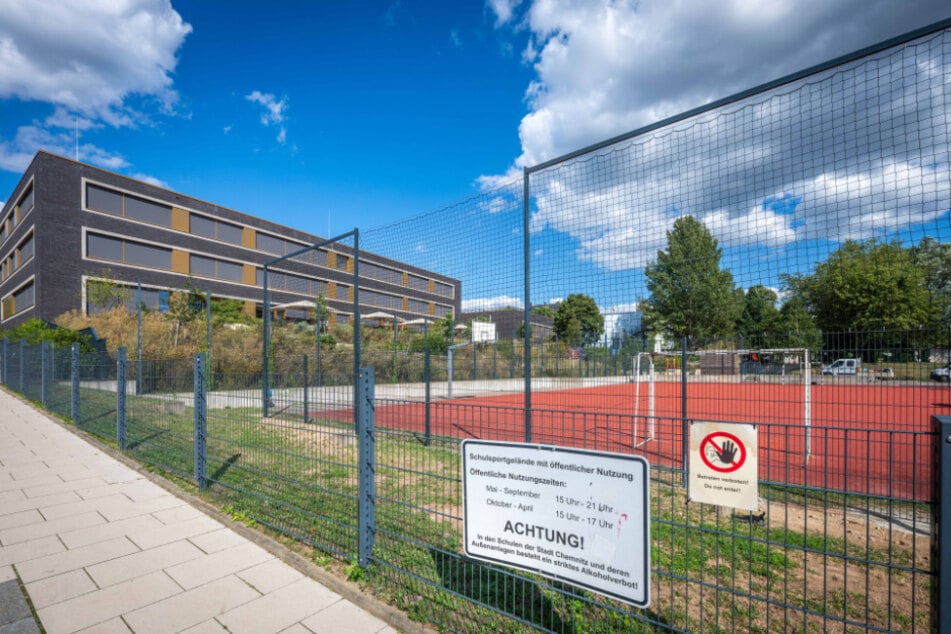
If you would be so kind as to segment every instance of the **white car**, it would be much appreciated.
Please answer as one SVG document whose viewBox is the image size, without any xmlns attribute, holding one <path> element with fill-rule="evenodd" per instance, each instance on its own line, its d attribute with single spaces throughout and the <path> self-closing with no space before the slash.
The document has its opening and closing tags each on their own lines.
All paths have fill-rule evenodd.
<svg viewBox="0 0 951 634">
<path fill-rule="evenodd" d="M 951 362 L 942 367 L 936 369 L 932 371 L 930 375 L 932 379 L 941 382 L 948 382 L 951 378 Z"/>
</svg>

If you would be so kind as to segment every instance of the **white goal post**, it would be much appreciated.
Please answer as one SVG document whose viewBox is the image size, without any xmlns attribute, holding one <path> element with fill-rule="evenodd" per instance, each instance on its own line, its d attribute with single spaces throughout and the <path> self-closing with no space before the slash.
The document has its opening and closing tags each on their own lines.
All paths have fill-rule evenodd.
<svg viewBox="0 0 951 634">
<path fill-rule="evenodd" d="M 804 443 L 804 463 L 808 463 L 811 453 L 812 427 L 812 372 L 809 348 L 763 348 L 759 349 L 687 351 L 687 359 L 699 359 L 698 367 L 691 370 L 691 376 L 703 380 L 712 376 L 726 377 L 735 376 L 738 382 L 752 378 L 767 380 L 771 378 L 783 384 L 802 384 Z M 648 383 L 646 396 L 649 425 L 647 440 L 654 440 L 655 402 L 655 385 L 659 366 L 664 363 L 660 372 L 665 376 L 680 377 L 683 354 L 680 350 L 650 353 L 636 353 L 632 369 L 632 380 L 635 384 L 635 395 L 634 410 L 636 434 L 641 405 L 641 383 Z M 704 373 L 705 366 L 708 374 Z"/>
</svg>

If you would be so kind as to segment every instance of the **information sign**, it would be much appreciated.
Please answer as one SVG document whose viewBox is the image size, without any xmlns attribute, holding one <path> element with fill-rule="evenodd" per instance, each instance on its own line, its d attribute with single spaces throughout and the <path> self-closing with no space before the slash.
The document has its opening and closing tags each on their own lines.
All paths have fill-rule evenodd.
<svg viewBox="0 0 951 634">
<path fill-rule="evenodd" d="M 758 490 L 757 431 L 755 425 L 743 423 L 724 423 L 693 421 L 690 430 L 689 483 L 688 492 L 690 500 L 700 502 L 754 511 L 758 509 Z"/>
<path fill-rule="evenodd" d="M 640 607 L 650 605 L 650 564 L 649 465 L 643 457 L 540 445 L 472 440 L 462 441 L 462 462 L 464 498 L 464 550 L 468 556 L 537 573 L 576 585 Z"/>
</svg>

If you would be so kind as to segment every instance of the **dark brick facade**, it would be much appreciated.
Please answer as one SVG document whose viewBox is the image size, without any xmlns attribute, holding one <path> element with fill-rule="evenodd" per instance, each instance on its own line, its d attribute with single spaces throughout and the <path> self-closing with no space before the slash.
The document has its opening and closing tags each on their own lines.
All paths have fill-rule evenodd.
<svg viewBox="0 0 951 634">
<path fill-rule="evenodd" d="M 0 300 L 33 278 L 35 301 L 33 308 L 0 315 L 0 326 L 6 329 L 32 317 L 51 321 L 66 311 L 83 308 L 83 277 L 105 278 L 133 286 L 137 284 L 157 289 L 181 289 L 189 282 L 216 297 L 225 297 L 262 304 L 262 291 L 259 286 L 216 279 L 200 278 L 177 272 L 83 259 L 84 230 L 160 245 L 191 254 L 222 258 L 258 267 L 278 256 L 267 252 L 194 235 L 190 233 L 84 209 L 84 183 L 92 183 L 182 209 L 191 215 L 200 215 L 309 245 L 321 242 L 323 238 L 51 154 L 39 152 L 4 205 L 2 219 L 11 214 L 23 193 L 32 185 L 35 205 L 0 246 L 0 256 L 5 259 L 26 234 L 34 230 L 35 255 L 0 283 Z M 377 255 L 363 252 L 359 264 L 368 262 L 449 285 L 456 290 L 451 298 L 412 288 L 402 284 L 361 277 L 360 290 L 373 290 L 422 302 L 459 314 L 461 294 L 460 281 Z M 353 283 L 353 273 L 285 260 L 280 266 L 286 272 L 348 285 Z M 361 306 L 361 313 L 385 310 L 407 320 L 421 317 L 418 311 Z M 291 291 L 275 291 L 270 295 L 272 304 L 309 299 Z M 352 314 L 352 301 L 328 298 L 328 306 L 339 314 Z M 338 253 L 352 254 L 352 249 L 344 245 L 334 245 Z"/>
</svg>

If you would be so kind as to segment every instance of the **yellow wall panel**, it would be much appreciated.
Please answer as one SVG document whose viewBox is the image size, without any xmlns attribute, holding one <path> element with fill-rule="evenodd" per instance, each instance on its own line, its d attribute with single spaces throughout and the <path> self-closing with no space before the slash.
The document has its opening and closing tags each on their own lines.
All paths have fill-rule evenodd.
<svg viewBox="0 0 951 634">
<path fill-rule="evenodd" d="M 247 248 L 254 249 L 256 248 L 256 234 L 254 229 L 249 227 L 243 227 L 242 232 L 242 245 Z"/>
<path fill-rule="evenodd" d="M 172 249 L 172 270 L 177 273 L 188 274 L 190 273 L 190 269 L 189 254 L 186 252 Z"/>
<path fill-rule="evenodd" d="M 327 267 L 332 269 L 336 268 L 336 261 L 337 255 L 334 251 L 327 252 Z"/>
<path fill-rule="evenodd" d="M 243 264 L 242 275 L 242 279 L 243 283 L 250 285 L 256 285 L 257 281 L 256 276 L 256 267 L 252 265 L 248 264 Z"/>
<path fill-rule="evenodd" d="M 188 211 L 176 207 L 172 207 L 171 214 L 171 227 L 173 230 L 187 233 L 190 231 L 190 216 Z"/>
<path fill-rule="evenodd" d="M 245 301 L 244 304 L 243 312 L 247 315 L 253 318 L 256 317 L 256 302 L 252 301 Z"/>
</svg>

